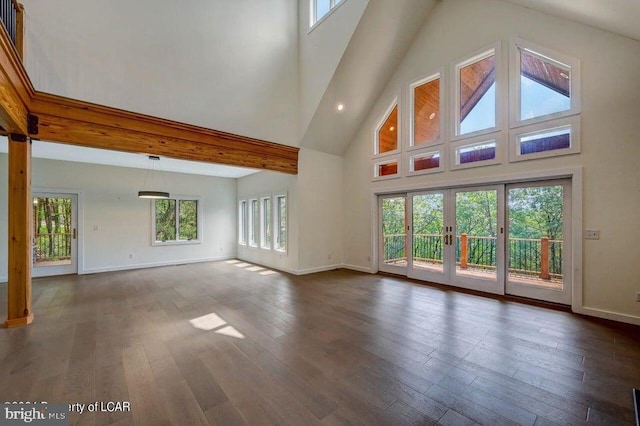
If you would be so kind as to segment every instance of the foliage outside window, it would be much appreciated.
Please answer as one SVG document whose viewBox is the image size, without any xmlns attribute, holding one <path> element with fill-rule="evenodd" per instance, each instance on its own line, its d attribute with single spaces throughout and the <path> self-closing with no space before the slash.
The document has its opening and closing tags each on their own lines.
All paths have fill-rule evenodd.
<svg viewBox="0 0 640 426">
<path fill-rule="evenodd" d="M 242 199 L 239 203 L 238 214 L 238 243 L 241 245 L 247 245 L 247 201 Z"/>
<path fill-rule="evenodd" d="M 199 211 L 198 200 L 190 199 L 175 198 L 173 199 L 158 199 L 153 201 L 154 231 L 154 243 L 199 242 Z"/>
<path fill-rule="evenodd" d="M 261 199 L 261 219 L 260 223 L 261 225 L 260 229 L 261 241 L 261 248 L 266 249 L 271 249 L 272 243 L 272 218 L 271 197 L 265 197 Z"/>
<path fill-rule="evenodd" d="M 249 200 L 249 222 L 248 226 L 249 240 L 249 245 L 252 247 L 258 247 L 258 234 L 257 229 L 259 225 L 259 205 L 257 199 Z"/>
<path fill-rule="evenodd" d="M 283 252 L 287 250 L 287 206 L 286 195 L 282 195 L 275 196 L 275 221 L 276 225 L 275 246 L 275 250 Z"/>
</svg>

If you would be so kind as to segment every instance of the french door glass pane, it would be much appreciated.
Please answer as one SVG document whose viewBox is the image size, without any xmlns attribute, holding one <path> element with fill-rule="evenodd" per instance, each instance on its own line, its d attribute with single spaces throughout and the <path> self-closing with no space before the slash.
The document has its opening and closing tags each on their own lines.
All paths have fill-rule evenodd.
<svg viewBox="0 0 640 426">
<path fill-rule="evenodd" d="M 72 200 L 68 198 L 57 198 L 33 197 L 33 227 L 34 231 L 33 264 L 34 268 L 50 266 L 70 265 L 72 261 L 72 241 L 73 237 L 72 230 Z"/>
<path fill-rule="evenodd" d="M 439 272 L 443 272 L 444 212 L 444 194 L 440 193 L 413 195 L 413 267 L 419 269 L 433 270 Z"/>
<path fill-rule="evenodd" d="M 405 206 L 405 196 L 400 197 L 382 198 L 382 222 L 383 244 L 383 263 L 401 266 L 407 266 L 406 241 Z"/>
<path fill-rule="evenodd" d="M 509 239 L 508 244 L 508 281 L 560 290 L 563 288 L 563 273 L 562 269 L 563 261 L 563 185 L 553 185 L 518 188 L 512 188 L 508 192 Z"/>
<path fill-rule="evenodd" d="M 461 191 L 456 193 L 456 274 L 475 278 L 497 280 L 497 216 L 498 212 L 497 199 L 497 190 L 477 190 L 475 191 Z"/>
</svg>

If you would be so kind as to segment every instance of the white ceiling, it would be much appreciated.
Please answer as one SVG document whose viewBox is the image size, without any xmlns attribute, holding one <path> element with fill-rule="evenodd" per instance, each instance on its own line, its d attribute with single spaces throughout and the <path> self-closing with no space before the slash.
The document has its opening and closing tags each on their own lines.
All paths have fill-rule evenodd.
<svg viewBox="0 0 640 426">
<path fill-rule="evenodd" d="M 637 21 L 640 17 L 640 0 L 506 0 L 510 2 L 592 26 L 622 35 L 640 41 L 640 26 Z"/>
<path fill-rule="evenodd" d="M 32 148 L 32 157 L 39 158 L 124 167 L 144 169 L 148 169 L 153 166 L 162 171 L 231 178 L 238 178 L 256 173 L 260 170 L 229 166 L 218 164 L 188 161 L 162 157 L 159 164 L 153 165 L 146 155 L 81 147 L 69 145 L 38 141 L 33 141 Z M 8 148 L 7 138 L 0 136 L 0 153 L 8 153 Z"/>
</svg>

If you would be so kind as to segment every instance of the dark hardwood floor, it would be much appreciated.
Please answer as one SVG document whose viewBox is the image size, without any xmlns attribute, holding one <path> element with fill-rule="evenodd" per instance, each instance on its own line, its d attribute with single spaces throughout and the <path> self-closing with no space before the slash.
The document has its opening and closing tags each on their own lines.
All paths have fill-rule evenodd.
<svg viewBox="0 0 640 426">
<path fill-rule="evenodd" d="M 408 424 L 487 425 L 607 424 L 631 425 L 634 421 L 632 387 L 640 387 L 640 328 L 595 320 L 552 309 L 422 285 L 397 278 L 341 270 L 297 277 L 240 263 L 220 262 L 93 275 L 38 279 L 33 285 L 35 322 L 24 328 L 0 329 L 0 400 L 61 402 L 130 401 L 132 410 L 124 413 L 92 412 L 72 413 L 72 424 L 227 425 L 290 424 L 294 425 L 329 424 L 399 425 Z M 6 319 L 6 285 L 0 287 L 0 314 Z"/>
</svg>

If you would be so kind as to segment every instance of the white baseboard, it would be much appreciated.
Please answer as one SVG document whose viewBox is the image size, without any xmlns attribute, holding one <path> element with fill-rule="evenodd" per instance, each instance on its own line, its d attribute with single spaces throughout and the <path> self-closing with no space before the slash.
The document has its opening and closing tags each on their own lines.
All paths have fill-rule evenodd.
<svg viewBox="0 0 640 426">
<path fill-rule="evenodd" d="M 369 267 L 364 267 L 356 265 L 348 264 L 344 264 L 343 263 L 342 268 L 366 273 L 372 274 L 376 273 Z"/>
<path fill-rule="evenodd" d="M 193 259 L 145 263 L 141 264 L 123 265 L 99 268 L 85 269 L 83 271 L 79 271 L 78 275 L 84 275 L 89 274 L 120 271 L 158 267 L 165 266 L 172 266 L 184 264 L 188 264 L 210 262 L 227 260 L 236 258 L 234 256 L 225 256 L 223 257 L 194 259 Z"/>
<path fill-rule="evenodd" d="M 586 307 L 584 306 L 574 310 L 575 313 L 621 322 L 636 325 L 640 325 L 640 317 L 596 308 Z"/>
<path fill-rule="evenodd" d="M 295 271 L 294 274 L 299 275 L 304 275 L 316 273 L 329 271 L 342 268 L 342 264 L 337 264 L 333 265 L 329 265 L 320 267 L 310 268 Z"/>
<path fill-rule="evenodd" d="M 7 283 L 8 281 L 8 277 L 6 276 L 0 276 L 0 283 Z"/>
</svg>

